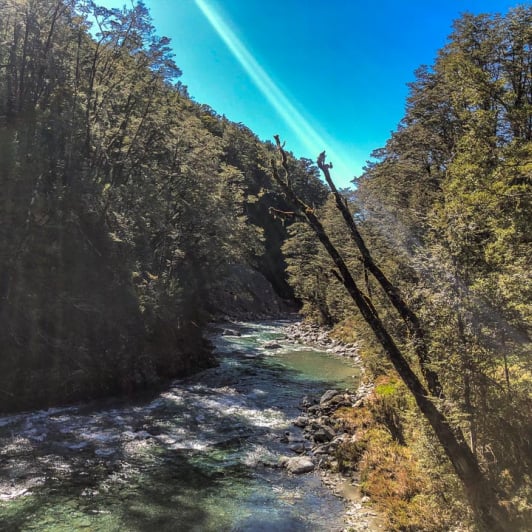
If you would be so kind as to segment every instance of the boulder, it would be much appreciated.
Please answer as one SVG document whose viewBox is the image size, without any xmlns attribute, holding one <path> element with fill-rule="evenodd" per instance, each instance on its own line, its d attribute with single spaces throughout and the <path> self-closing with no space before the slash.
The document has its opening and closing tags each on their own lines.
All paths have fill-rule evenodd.
<svg viewBox="0 0 532 532">
<path fill-rule="evenodd" d="M 348 394 L 341 394 L 339 393 L 327 401 L 320 404 L 321 410 L 331 410 L 329 409 L 335 410 L 341 406 L 350 406 L 352 402 Z"/>
<path fill-rule="evenodd" d="M 300 407 L 305 408 L 307 408 L 316 403 L 316 400 L 313 398 L 306 395 L 301 399 L 300 403 Z"/>
<path fill-rule="evenodd" d="M 330 400 L 337 395 L 341 394 L 342 392 L 335 390 L 330 389 L 323 393 L 323 394 L 320 399 L 320 405 L 322 405 Z"/>
<path fill-rule="evenodd" d="M 283 443 L 289 443 L 290 432 L 287 431 L 280 437 L 279 441 Z"/>
<path fill-rule="evenodd" d="M 336 435 L 334 431 L 330 428 L 326 426 L 322 425 L 316 430 L 312 432 L 312 437 L 316 443 L 323 443 L 331 441 Z"/>
<path fill-rule="evenodd" d="M 325 455 L 329 453 L 329 449 L 328 445 L 319 445 L 313 448 L 312 449 L 312 453 L 315 455 Z"/>
<path fill-rule="evenodd" d="M 285 465 L 286 469 L 291 473 L 296 474 L 301 474 L 310 472 L 314 470 L 315 466 L 311 459 L 305 456 L 299 456 L 286 459 Z"/>
<path fill-rule="evenodd" d="M 299 442 L 289 445 L 290 450 L 291 450 L 296 453 L 301 454 L 305 453 L 310 447 L 308 443 L 302 442 Z"/>
<path fill-rule="evenodd" d="M 304 416 L 298 416 L 293 422 L 293 424 L 294 426 L 302 428 L 306 426 L 309 422 L 308 418 Z"/>
<path fill-rule="evenodd" d="M 287 433 L 288 437 L 288 442 L 291 443 L 297 443 L 304 442 L 305 440 L 305 438 L 299 433 L 288 433 L 290 432 Z"/>
<path fill-rule="evenodd" d="M 282 347 L 282 345 L 275 341 L 271 341 L 264 343 L 262 347 L 266 349 L 277 349 Z"/>
</svg>

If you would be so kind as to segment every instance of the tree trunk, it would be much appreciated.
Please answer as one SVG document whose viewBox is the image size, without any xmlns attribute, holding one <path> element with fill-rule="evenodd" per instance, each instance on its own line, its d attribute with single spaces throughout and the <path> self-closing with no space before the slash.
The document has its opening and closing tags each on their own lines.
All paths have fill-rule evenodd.
<svg viewBox="0 0 532 532">
<path fill-rule="evenodd" d="M 351 238 L 359 250 L 365 270 L 370 272 L 380 284 L 389 300 L 405 322 L 414 342 L 414 349 L 418 358 L 421 370 L 427 383 L 428 388 L 432 395 L 443 398 L 443 390 L 437 373 L 429 367 L 430 359 L 423 329 L 417 316 L 409 307 L 403 299 L 398 289 L 388 279 L 384 273 L 375 263 L 366 245 L 346 204 L 345 200 L 338 191 L 330 175 L 330 164 L 325 164 L 325 152 L 321 152 L 317 162 L 335 198 L 337 208 L 341 213 L 348 228 Z"/>
<path fill-rule="evenodd" d="M 312 209 L 299 198 L 289 184 L 289 174 L 286 155 L 282 147 L 278 135 L 275 139 L 282 158 L 282 166 L 286 174 L 286 182 L 281 178 L 274 163 L 272 164 L 273 176 L 298 213 L 305 218 L 332 259 L 338 271 L 337 275 L 341 281 L 380 343 L 400 377 L 413 395 L 417 405 L 432 428 L 462 483 L 469 502 L 479 523 L 485 530 L 490 532 L 511 530 L 508 513 L 500 504 L 489 482 L 482 473 L 477 460 L 466 443 L 461 431 L 454 431 L 445 416 L 438 410 L 424 387 L 389 333 L 371 302 L 357 286 L 344 260 L 329 238 L 323 226 Z"/>
</svg>

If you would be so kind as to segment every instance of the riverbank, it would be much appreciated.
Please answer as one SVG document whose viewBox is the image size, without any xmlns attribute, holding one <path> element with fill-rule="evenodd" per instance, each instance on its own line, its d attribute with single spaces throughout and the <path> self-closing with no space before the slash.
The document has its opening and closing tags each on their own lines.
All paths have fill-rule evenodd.
<svg viewBox="0 0 532 532">
<path fill-rule="evenodd" d="M 340 356 L 349 358 L 357 363 L 361 363 L 358 347 L 355 343 L 344 343 L 331 337 L 328 331 L 317 325 L 312 323 L 297 321 L 285 327 L 283 331 L 286 339 L 292 341 L 297 344 L 303 344 Z"/>
<path fill-rule="evenodd" d="M 356 441 L 356 435 L 347 430 L 340 417 L 336 416 L 337 411 L 342 408 L 356 408 L 365 401 L 373 386 L 361 384 L 356 392 L 352 393 L 339 390 L 328 390 L 318 399 L 303 398 L 301 406 L 302 414 L 293 423 L 303 429 L 304 436 L 311 445 L 308 452 L 312 457 L 323 483 L 338 497 L 346 503 L 346 509 L 344 517 L 347 531 L 377 531 L 383 529 L 382 523 L 377 512 L 372 508 L 370 499 L 362 494 L 360 487 L 360 479 L 357 471 L 350 471 L 346 474 L 341 473 L 338 458 L 338 448 L 347 446 L 351 443 Z"/>
<path fill-rule="evenodd" d="M 294 444 L 293 451 L 310 455 L 320 474 L 322 481 L 334 494 L 346 503 L 345 519 L 345 531 L 382 531 L 384 527 L 382 518 L 372 507 L 370 499 L 361 493 L 359 473 L 351 470 L 346 474 L 341 474 L 338 459 L 338 449 L 356 441 L 355 435 L 336 413 L 343 408 L 360 408 L 374 388 L 373 384 L 361 382 L 356 391 L 335 389 L 328 390 L 318 398 L 303 397 L 299 406 L 303 414 L 294 421 L 294 425 L 303 429 L 303 433 L 310 446 Z M 335 356 L 347 358 L 356 363 L 361 364 L 357 346 L 352 343 L 345 344 L 330 337 L 328 331 L 314 324 L 296 322 L 284 328 L 285 338 L 290 341 L 325 351 Z"/>
</svg>

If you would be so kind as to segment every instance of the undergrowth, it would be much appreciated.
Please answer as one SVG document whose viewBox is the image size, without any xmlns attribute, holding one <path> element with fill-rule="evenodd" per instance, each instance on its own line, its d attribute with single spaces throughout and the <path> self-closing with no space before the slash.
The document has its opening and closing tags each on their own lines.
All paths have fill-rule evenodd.
<svg viewBox="0 0 532 532">
<path fill-rule="evenodd" d="M 436 444 L 430 440 L 422 423 L 415 414 L 415 406 L 404 385 L 392 373 L 376 377 L 374 389 L 360 406 L 339 408 L 334 415 L 336 420 L 352 436 L 337 449 L 338 470 L 344 474 L 359 476 L 362 493 L 369 496 L 375 506 L 383 515 L 387 530 L 433 532 L 445 530 L 472 530 L 469 512 L 466 505 L 461 502 L 463 498 L 460 487 Z"/>
</svg>

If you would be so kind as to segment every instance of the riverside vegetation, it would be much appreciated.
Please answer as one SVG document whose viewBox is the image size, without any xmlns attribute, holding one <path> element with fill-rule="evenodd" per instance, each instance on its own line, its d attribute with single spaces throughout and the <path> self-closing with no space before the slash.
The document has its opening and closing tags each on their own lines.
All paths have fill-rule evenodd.
<svg viewBox="0 0 532 532">
<path fill-rule="evenodd" d="M 487 528 L 525 529 L 530 522 L 532 447 L 530 341 L 530 210 L 532 163 L 532 8 L 518 6 L 505 15 L 462 15 L 433 66 L 419 68 L 410 89 L 403 121 L 356 181 L 356 190 L 328 191 L 312 161 L 292 157 L 282 146 L 260 141 L 246 126 L 231 122 L 189 96 L 173 60 L 168 39 L 157 36 L 143 3 L 121 10 L 103 8 L 88 0 L 0 0 L 0 177 L 2 181 L 0 243 L 0 411 L 9 411 L 119 393 L 128 394 L 214 363 L 202 331 L 215 316 L 234 313 L 275 314 L 286 308 L 282 299 L 299 302 L 305 318 L 331 328 L 333 337 L 358 344 L 367 379 L 376 385 L 361 405 L 340 407 L 334 414 L 354 436 L 337 447 L 337 467 L 347 475 L 359 470 L 362 488 L 387 516 L 390 530 L 431 530 Z M 485 486 L 476 493 L 458 473 L 433 421 L 442 418 L 450 439 L 457 441 Z M 311 229 L 321 228 L 322 239 L 343 261 L 332 260 Z M 406 379 L 390 351 L 396 348 L 411 375 Z M 331 167 L 320 157 L 319 166 L 328 179 Z"/>
</svg>

